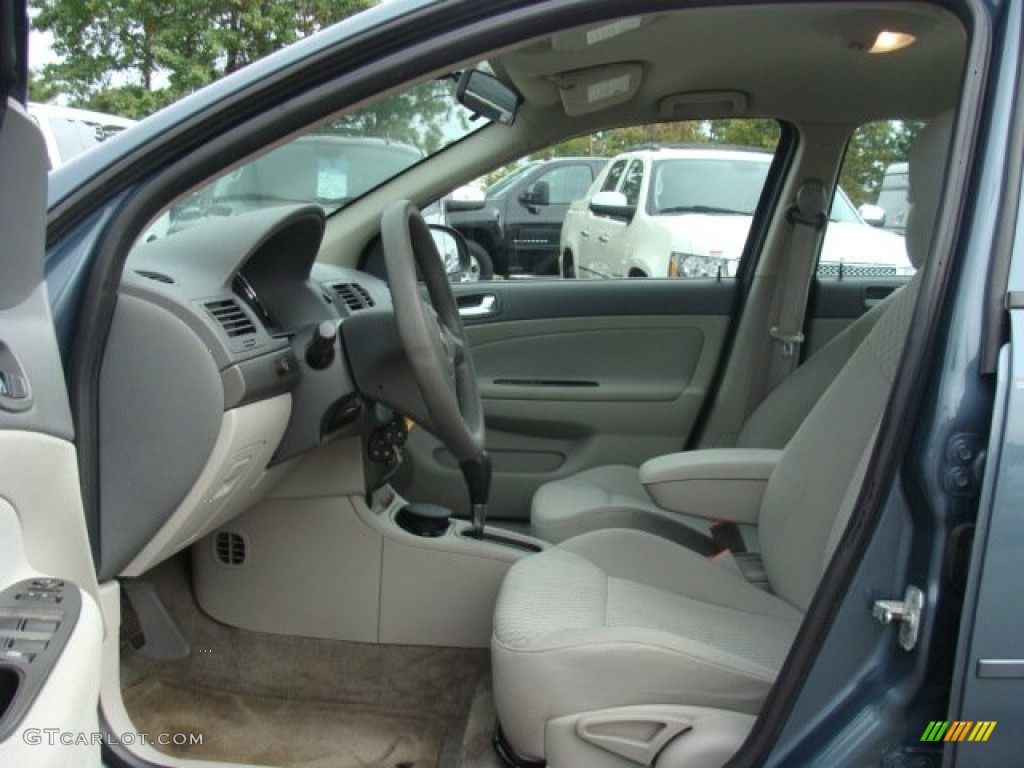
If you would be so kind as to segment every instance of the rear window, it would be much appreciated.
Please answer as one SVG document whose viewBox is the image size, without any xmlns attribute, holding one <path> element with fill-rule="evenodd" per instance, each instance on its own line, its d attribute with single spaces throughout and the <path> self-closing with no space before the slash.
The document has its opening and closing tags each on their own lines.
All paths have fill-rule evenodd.
<svg viewBox="0 0 1024 768">
<path fill-rule="evenodd" d="M 874 279 L 907 280 L 915 271 L 907 255 L 903 234 L 909 203 L 907 196 L 907 152 L 920 127 L 919 123 L 903 121 L 881 121 L 860 126 L 851 136 L 840 172 L 839 184 L 835 192 L 829 221 L 818 262 L 817 278 L 829 280 Z"/>
</svg>

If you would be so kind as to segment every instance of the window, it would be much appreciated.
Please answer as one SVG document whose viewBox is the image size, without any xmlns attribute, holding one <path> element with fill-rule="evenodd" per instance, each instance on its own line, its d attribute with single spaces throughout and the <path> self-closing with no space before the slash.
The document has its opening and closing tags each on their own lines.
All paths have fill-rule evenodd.
<svg viewBox="0 0 1024 768">
<path fill-rule="evenodd" d="M 549 204 L 556 205 L 566 205 L 580 198 L 584 197 L 593 180 L 590 168 L 585 165 L 569 165 L 554 169 L 542 175 L 539 181 L 547 182 L 549 186 Z"/>
<path fill-rule="evenodd" d="M 619 160 L 611 167 L 600 191 L 614 191 L 616 188 L 626 166 L 626 160 Z"/>
<path fill-rule="evenodd" d="M 628 205 L 638 205 L 643 182 L 644 168 L 643 161 L 636 159 L 631 162 L 627 171 L 620 190 L 625 197 Z"/>
<path fill-rule="evenodd" d="M 306 202 L 319 204 L 329 216 L 419 162 L 486 125 L 486 121 L 472 121 L 470 112 L 455 99 L 456 83 L 449 78 L 423 82 L 354 111 L 338 115 L 287 142 L 216 179 L 170 209 L 144 236 L 147 240 L 170 235 L 195 224 L 207 215 L 234 216 L 259 208 L 284 203 Z"/>
<path fill-rule="evenodd" d="M 886 121 L 863 125 L 855 131 L 849 142 L 834 195 L 825 237 L 817 268 L 817 276 L 821 279 L 890 278 L 907 278 L 915 271 L 907 255 L 903 233 L 908 209 L 906 156 L 910 145 L 920 128 L 920 124 L 902 121 Z"/>
<path fill-rule="evenodd" d="M 570 207 L 560 232 L 560 258 L 573 266 L 568 275 L 586 279 L 639 277 L 658 278 L 726 279 L 736 276 L 745 243 L 774 159 L 780 134 L 779 125 L 772 120 L 709 120 L 670 123 L 621 129 L 601 133 L 599 142 L 590 142 L 605 151 L 616 151 L 601 191 L 615 190 L 622 195 L 609 198 L 596 208 L 584 204 Z"/>
<path fill-rule="evenodd" d="M 707 213 L 712 214 L 734 214 L 750 216 L 754 213 L 772 161 L 772 155 L 768 153 L 751 152 L 747 153 L 732 153 L 733 157 L 681 158 L 656 161 L 650 201 L 652 214 Z"/>
</svg>

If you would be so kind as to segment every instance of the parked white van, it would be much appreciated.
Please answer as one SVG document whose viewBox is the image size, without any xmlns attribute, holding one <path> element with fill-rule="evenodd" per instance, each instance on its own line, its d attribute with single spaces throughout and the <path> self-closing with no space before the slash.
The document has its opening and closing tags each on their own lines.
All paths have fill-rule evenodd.
<svg viewBox="0 0 1024 768">
<path fill-rule="evenodd" d="M 29 103 L 28 111 L 41 129 L 45 142 L 51 170 L 60 166 L 75 156 L 85 151 L 137 122 L 130 119 L 93 111 L 38 103 Z"/>
<path fill-rule="evenodd" d="M 587 197 L 571 204 L 560 233 L 561 276 L 586 278 L 649 277 L 705 278 L 734 276 L 772 159 L 772 154 L 754 150 L 703 147 L 699 148 L 649 148 L 633 150 L 613 158 L 589 190 Z M 902 237 L 866 224 L 842 189 L 836 189 L 818 265 L 818 276 L 899 277 L 914 274 Z"/>
</svg>

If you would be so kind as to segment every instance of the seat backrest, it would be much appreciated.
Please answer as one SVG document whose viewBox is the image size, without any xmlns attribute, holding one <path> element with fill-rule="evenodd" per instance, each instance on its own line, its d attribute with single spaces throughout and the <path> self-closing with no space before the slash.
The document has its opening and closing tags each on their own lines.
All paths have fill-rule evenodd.
<svg viewBox="0 0 1024 768">
<path fill-rule="evenodd" d="M 788 445 L 767 487 L 760 512 L 759 528 L 763 561 L 771 585 L 776 594 L 805 611 L 850 514 L 876 432 L 896 374 L 918 291 L 917 276 L 886 305 L 885 311 L 801 425 Z M 953 118 L 951 111 L 934 118 L 917 138 L 909 156 L 911 205 L 907 228 L 907 248 L 911 261 L 919 268 L 928 252 L 941 190 Z"/>
<path fill-rule="evenodd" d="M 736 438 L 735 447 L 780 449 L 785 447 L 818 401 L 887 309 L 891 296 L 873 307 L 826 344 L 777 385 L 747 418 Z"/>
</svg>

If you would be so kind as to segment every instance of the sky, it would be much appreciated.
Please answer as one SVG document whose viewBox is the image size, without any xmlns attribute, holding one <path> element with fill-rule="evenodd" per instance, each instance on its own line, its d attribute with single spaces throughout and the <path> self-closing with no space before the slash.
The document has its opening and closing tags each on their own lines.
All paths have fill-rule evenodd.
<svg viewBox="0 0 1024 768">
<path fill-rule="evenodd" d="M 38 68 L 45 64 L 55 62 L 57 58 L 52 50 L 52 34 L 49 32 L 40 32 L 35 30 L 31 30 L 29 36 L 29 66 L 32 68 Z"/>
</svg>

